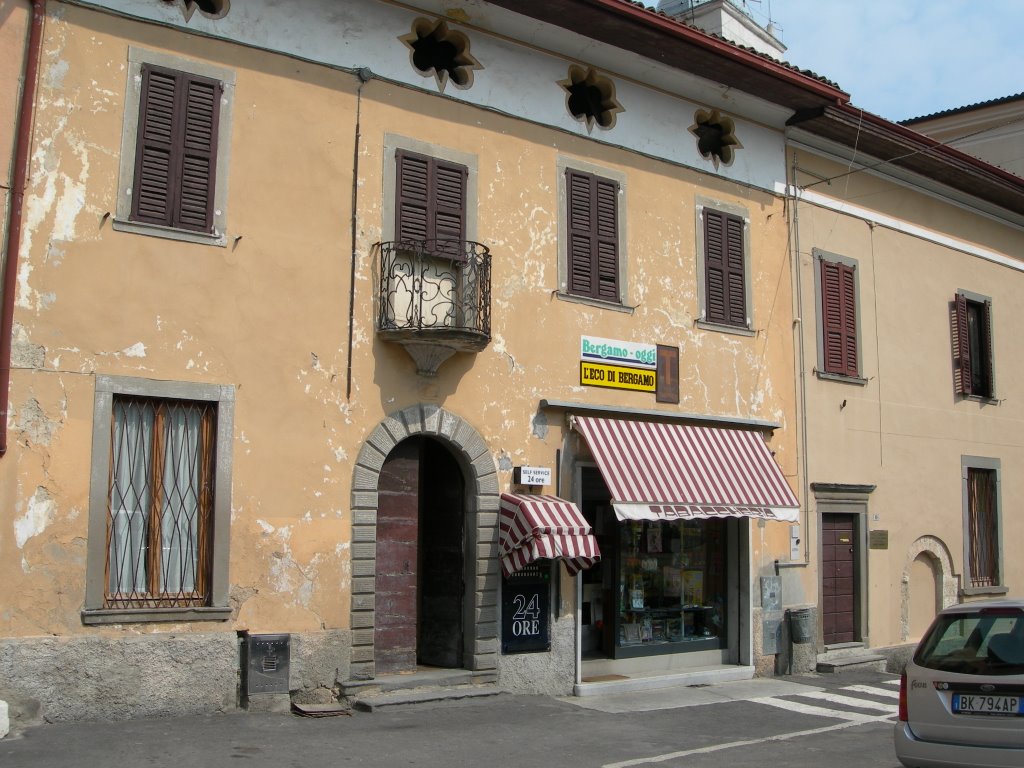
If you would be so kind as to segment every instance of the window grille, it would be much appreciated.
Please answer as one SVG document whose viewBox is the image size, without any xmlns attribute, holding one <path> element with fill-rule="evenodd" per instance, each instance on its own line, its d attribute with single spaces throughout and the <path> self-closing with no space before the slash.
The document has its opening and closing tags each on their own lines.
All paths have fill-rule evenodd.
<svg viewBox="0 0 1024 768">
<path fill-rule="evenodd" d="M 106 608 L 169 607 L 209 606 L 212 535 L 214 450 L 216 433 L 216 406 L 212 403 L 115 396 L 111 422 L 111 446 L 107 540 Z"/>
<path fill-rule="evenodd" d="M 969 547 L 969 574 L 972 587 L 995 586 L 999 584 L 998 542 L 998 527 L 996 503 L 996 474 L 994 470 L 988 469 L 968 468 L 968 525 Z"/>
</svg>

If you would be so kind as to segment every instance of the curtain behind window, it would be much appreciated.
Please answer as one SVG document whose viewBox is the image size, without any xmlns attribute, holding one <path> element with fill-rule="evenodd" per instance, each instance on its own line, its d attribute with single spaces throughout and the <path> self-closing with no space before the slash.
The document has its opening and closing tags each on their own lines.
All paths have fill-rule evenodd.
<svg viewBox="0 0 1024 768">
<path fill-rule="evenodd" d="M 998 585 L 998 551 L 996 505 L 996 486 L 994 470 L 968 468 L 968 523 L 970 571 L 971 585 L 975 587 Z"/>
</svg>

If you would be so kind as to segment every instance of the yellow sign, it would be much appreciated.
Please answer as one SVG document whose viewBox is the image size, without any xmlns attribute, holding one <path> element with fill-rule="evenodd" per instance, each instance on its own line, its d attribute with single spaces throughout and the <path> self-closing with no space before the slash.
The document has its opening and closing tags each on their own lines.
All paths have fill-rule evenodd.
<svg viewBox="0 0 1024 768">
<path fill-rule="evenodd" d="M 650 370 L 580 361 L 580 381 L 581 385 L 641 391 L 654 392 L 656 388 L 656 371 Z"/>
</svg>

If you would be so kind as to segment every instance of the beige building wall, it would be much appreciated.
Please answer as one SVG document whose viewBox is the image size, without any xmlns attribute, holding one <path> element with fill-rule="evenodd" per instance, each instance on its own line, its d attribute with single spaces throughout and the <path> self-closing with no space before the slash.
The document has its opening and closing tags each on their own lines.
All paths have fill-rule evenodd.
<svg viewBox="0 0 1024 768">
<path fill-rule="evenodd" d="M 1024 285 L 1021 226 L 948 201 L 929 191 L 866 171 L 847 175 L 848 167 L 807 149 L 794 150 L 797 185 L 805 188 L 794 210 L 800 263 L 803 364 L 799 371 L 805 389 L 808 483 L 866 487 L 863 509 L 862 566 L 857 575 L 859 598 L 858 638 L 876 649 L 916 641 L 937 609 L 957 600 L 987 595 L 963 592 L 965 519 L 961 471 L 962 456 L 998 459 L 1001 463 L 1001 531 L 1003 588 L 991 592 L 1017 594 L 1024 586 L 1024 571 L 1013 547 L 1023 533 L 1015 507 L 1024 471 L 1024 444 L 1017 426 L 1024 412 L 1017 390 L 1024 371 L 1015 314 Z M 821 320 L 821 298 L 815 284 L 815 249 L 856 262 L 861 378 L 857 380 L 822 377 L 817 335 Z M 954 295 L 962 290 L 992 299 L 996 399 L 965 398 L 955 394 L 950 312 Z M 811 552 L 817 551 L 821 509 L 829 510 L 831 489 L 818 494 L 809 490 Z"/>
<path fill-rule="evenodd" d="M 543 397 L 627 409 L 656 409 L 653 395 L 579 386 L 580 335 L 680 346 L 681 401 L 671 412 L 778 423 L 769 445 L 792 486 L 797 486 L 791 275 L 783 201 L 776 195 L 408 88 L 237 46 L 60 3 L 46 22 L 16 306 L 9 451 L 1 463 L 0 579 L 11 597 L 0 610 L 3 668 L 43 674 L 55 657 L 68 669 L 115 651 L 122 658 L 85 683 L 60 675 L 40 697 L 56 719 L 81 718 L 98 707 L 111 716 L 234 707 L 239 632 L 289 632 L 294 637 L 292 685 L 314 700 L 348 677 L 352 640 L 353 512 L 359 451 L 387 418 L 420 404 L 456 415 L 483 437 L 498 490 L 509 490 L 513 465 L 557 466 L 556 452 L 573 443 L 561 414 L 538 412 Z M 231 617 L 225 621 L 83 625 L 82 612 L 88 548 L 90 476 L 108 460 L 91 452 L 98 376 L 212 384 L 234 389 L 229 576 Z M 374 334 L 376 248 L 390 228 L 385 189 L 395 166 L 386 148 L 407 141 L 471 157 L 476 173 L 476 237 L 492 252 L 492 341 L 482 353 L 455 355 L 434 378 L 421 377 L 402 348 L 383 343 Z M 219 150 L 229 153 L 225 245 L 203 245 L 115 230 L 129 49 L 169 54 L 234 72 L 231 132 Z M 626 266 L 625 312 L 559 298 L 559 173 L 578 161 L 624 178 L 622 251 Z M 752 334 L 734 334 L 698 327 L 696 203 L 716 202 L 744 210 L 749 223 Z M 786 525 L 751 526 L 751 576 L 768 575 L 790 547 Z M 209 686 L 166 704 L 170 688 L 201 675 Z M 161 670 L 126 699 L 124 690 L 138 667 Z M 554 653 L 571 654 L 571 626 L 562 625 Z M 481 558 L 497 562 L 494 541 L 480 541 Z M 478 617 L 495 611 L 493 603 L 475 605 Z M 816 587 L 797 579 L 808 600 Z"/>
</svg>

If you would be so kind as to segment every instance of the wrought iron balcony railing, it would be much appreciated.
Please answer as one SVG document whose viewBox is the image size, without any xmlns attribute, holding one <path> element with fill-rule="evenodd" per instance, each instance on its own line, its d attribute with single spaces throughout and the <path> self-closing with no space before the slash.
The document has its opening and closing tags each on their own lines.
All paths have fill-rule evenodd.
<svg viewBox="0 0 1024 768">
<path fill-rule="evenodd" d="M 477 242 L 448 240 L 384 242 L 380 244 L 380 264 L 377 332 L 382 339 L 403 344 L 417 363 L 420 374 L 433 375 L 442 361 L 457 351 L 478 352 L 490 341 L 490 254 L 487 247 Z"/>
</svg>

